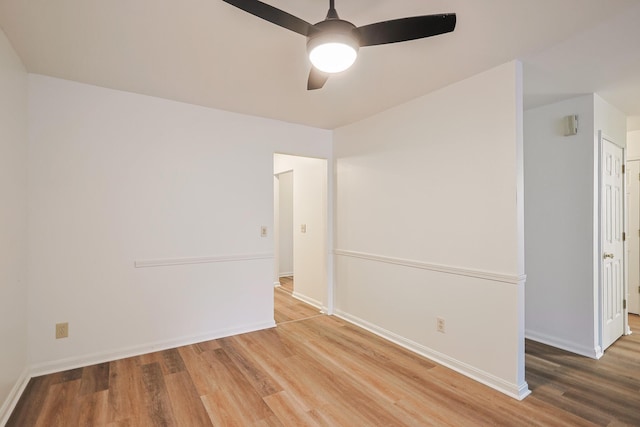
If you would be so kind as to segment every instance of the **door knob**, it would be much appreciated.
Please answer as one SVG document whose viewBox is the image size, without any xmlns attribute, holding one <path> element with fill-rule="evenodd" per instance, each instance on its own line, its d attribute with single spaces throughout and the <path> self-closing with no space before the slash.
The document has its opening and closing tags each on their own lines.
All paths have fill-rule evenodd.
<svg viewBox="0 0 640 427">
<path fill-rule="evenodd" d="M 604 259 L 610 258 L 612 259 L 614 258 L 614 254 L 610 253 L 604 253 Z"/>
</svg>

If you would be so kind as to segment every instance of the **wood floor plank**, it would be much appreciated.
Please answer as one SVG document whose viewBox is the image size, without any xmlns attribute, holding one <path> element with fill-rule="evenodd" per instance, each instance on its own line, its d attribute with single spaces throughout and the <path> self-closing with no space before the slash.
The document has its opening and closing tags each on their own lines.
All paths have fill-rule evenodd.
<svg viewBox="0 0 640 427">
<path fill-rule="evenodd" d="M 202 352 L 197 346 L 192 345 L 179 348 L 179 350 L 190 376 L 199 396 L 215 393 L 219 390 L 219 385 L 217 382 L 214 369 L 205 357 L 210 351 Z M 219 345 L 216 350 L 220 350 Z"/>
<path fill-rule="evenodd" d="M 235 338 L 225 338 L 220 340 L 221 347 L 235 364 L 245 377 L 249 381 L 260 396 L 265 397 L 282 391 L 282 389 L 253 359 L 250 353 L 243 350 L 242 346 L 234 344 Z"/>
<path fill-rule="evenodd" d="M 104 427 L 108 425 L 109 407 L 109 395 L 108 388 L 104 390 L 89 394 L 82 394 L 78 397 L 79 401 L 77 408 L 77 412 L 73 415 L 72 420 L 74 420 L 67 425 L 72 425 L 80 427 Z"/>
<path fill-rule="evenodd" d="M 221 391 L 217 391 L 201 397 L 204 406 L 213 425 L 217 426 L 240 427 L 246 426 L 254 424 L 254 420 L 245 417 L 245 413 L 242 408 L 237 402 L 230 398 L 228 394 Z"/>
<path fill-rule="evenodd" d="M 227 391 L 218 391 L 201 398 L 213 425 L 218 426 L 237 426 L 242 427 L 249 426 L 272 425 L 280 425 L 275 414 L 271 410 L 263 401 L 262 403 L 268 412 L 256 407 L 256 402 L 245 404 L 238 397 L 231 392 Z"/>
<path fill-rule="evenodd" d="M 248 351 L 255 355 L 259 355 L 263 357 L 269 357 L 273 360 L 283 360 L 294 355 L 296 351 L 282 341 L 279 329 L 274 328 L 274 329 L 263 330 L 259 337 L 254 334 L 245 334 L 235 337 L 237 343 L 246 347 Z"/>
<path fill-rule="evenodd" d="M 210 373 L 217 384 L 220 390 L 202 397 L 210 416 L 219 411 L 222 415 L 222 420 L 226 420 L 228 414 L 234 417 L 238 417 L 244 422 L 253 424 L 258 421 L 270 418 L 274 414 L 263 400 L 259 393 L 253 388 L 252 384 L 248 381 L 229 356 L 222 348 L 212 352 L 201 353 L 211 368 Z"/>
<path fill-rule="evenodd" d="M 165 376 L 165 382 L 169 398 L 171 402 L 176 422 L 178 426 L 188 426 L 211 427 L 213 426 L 205 408 L 188 371 L 185 370 Z"/>
<path fill-rule="evenodd" d="M 121 425 L 144 426 L 153 424 L 146 406 L 146 389 L 145 389 L 140 368 L 140 359 L 132 358 L 125 358 L 110 363 L 109 412 L 108 421 L 111 423 L 118 423 Z"/>
<path fill-rule="evenodd" d="M 109 389 L 110 363 L 102 363 L 96 365 L 90 366 L 83 369 L 81 379 L 80 395 L 91 394 Z"/>
<path fill-rule="evenodd" d="M 184 371 L 186 368 L 184 363 L 178 350 L 176 349 L 170 349 L 162 351 L 162 361 L 161 365 L 163 373 L 167 374 L 171 374 Z"/>
<path fill-rule="evenodd" d="M 298 400 L 294 398 L 286 391 L 280 391 L 264 398 L 264 400 L 283 425 L 288 426 L 317 426 L 318 424 L 310 414 L 304 407 L 300 406 Z"/>
<path fill-rule="evenodd" d="M 154 425 L 161 426 L 176 426 L 178 425 L 173 414 L 173 410 L 164 379 L 162 369 L 159 363 L 153 363 L 141 366 L 143 385 L 144 383 L 145 392 L 144 396 L 148 413 Z"/>
<path fill-rule="evenodd" d="M 66 381 L 51 385 L 48 390 L 46 398 L 40 413 L 35 423 L 35 427 L 67 427 L 73 420 L 73 413 L 77 402 L 76 398 L 80 389 L 80 379 Z"/>
</svg>

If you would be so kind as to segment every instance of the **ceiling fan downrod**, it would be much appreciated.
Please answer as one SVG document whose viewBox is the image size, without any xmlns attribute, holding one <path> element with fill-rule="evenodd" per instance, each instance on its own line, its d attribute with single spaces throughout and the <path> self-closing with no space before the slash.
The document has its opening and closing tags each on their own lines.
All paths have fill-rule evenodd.
<svg viewBox="0 0 640 427">
<path fill-rule="evenodd" d="M 340 19 L 337 12 L 335 8 L 335 4 L 334 0 L 330 0 L 330 7 L 326 17 L 326 20 L 335 19 Z"/>
</svg>

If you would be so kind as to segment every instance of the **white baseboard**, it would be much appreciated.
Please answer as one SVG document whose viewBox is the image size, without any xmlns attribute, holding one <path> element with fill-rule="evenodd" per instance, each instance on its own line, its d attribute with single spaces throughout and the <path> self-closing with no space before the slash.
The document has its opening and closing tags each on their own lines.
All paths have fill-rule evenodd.
<svg viewBox="0 0 640 427">
<path fill-rule="evenodd" d="M 73 357 L 50 362 L 36 364 L 31 367 L 31 376 L 38 376 L 92 365 L 153 352 L 164 350 L 197 343 L 270 328 L 277 326 L 273 320 L 271 321 L 263 322 L 232 328 L 218 330 L 203 334 L 146 344 L 117 350 L 98 353 L 77 357 Z"/>
<path fill-rule="evenodd" d="M 488 386 L 509 396 L 518 400 L 522 400 L 531 393 L 526 382 L 519 384 L 510 383 L 489 373 L 476 368 L 463 362 L 429 348 L 421 344 L 414 342 L 392 332 L 373 324 L 344 312 L 336 309 L 334 315 L 365 329 L 385 339 L 436 362 L 472 379 Z"/>
<path fill-rule="evenodd" d="M 604 353 L 600 346 L 590 347 L 545 334 L 529 330 L 525 330 L 525 337 L 530 340 L 538 342 L 554 347 L 573 353 L 594 359 L 600 359 Z"/>
<path fill-rule="evenodd" d="M 292 296 L 297 299 L 308 304 L 313 306 L 319 309 L 319 310 L 323 310 L 323 306 L 322 302 L 298 293 L 294 291 L 292 295 Z"/>
<path fill-rule="evenodd" d="M 275 281 L 277 282 L 274 282 L 274 287 L 281 287 L 281 285 L 279 281 Z"/>
<path fill-rule="evenodd" d="M 5 401 L 0 408 L 0 426 L 5 426 L 12 412 L 15 408 L 31 377 L 28 367 L 25 368 L 11 390 Z"/>
<path fill-rule="evenodd" d="M 294 273 L 292 272 L 281 272 L 280 274 L 279 272 L 279 277 L 293 277 Z"/>
</svg>

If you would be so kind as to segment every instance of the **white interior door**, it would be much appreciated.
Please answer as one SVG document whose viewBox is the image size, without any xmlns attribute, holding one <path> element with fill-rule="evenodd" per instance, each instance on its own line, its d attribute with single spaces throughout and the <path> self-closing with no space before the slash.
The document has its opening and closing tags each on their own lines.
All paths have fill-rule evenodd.
<svg viewBox="0 0 640 427">
<path fill-rule="evenodd" d="M 608 140 L 602 138 L 601 175 L 601 247 L 602 251 L 601 266 L 602 275 L 601 280 L 602 348 L 605 349 L 621 336 L 624 331 L 624 311 L 623 307 L 624 293 L 624 274 L 623 211 L 623 150 Z"/>
<path fill-rule="evenodd" d="M 627 251 L 628 273 L 628 309 L 629 313 L 640 314 L 640 160 L 627 161 L 627 171 L 626 175 L 627 179 L 628 221 Z"/>
</svg>

